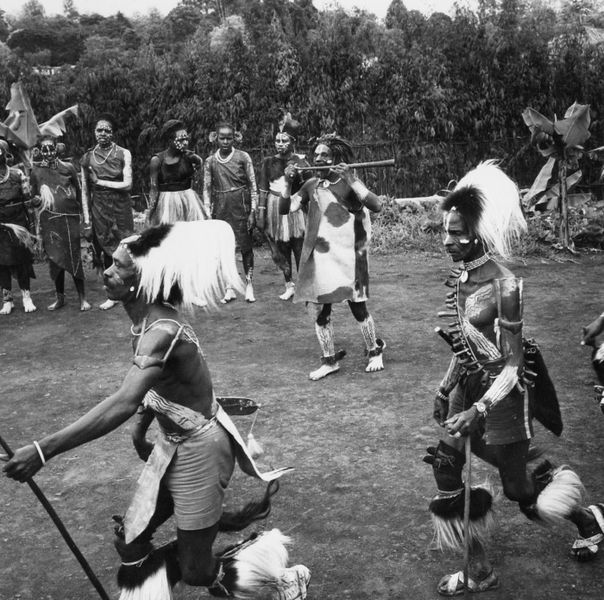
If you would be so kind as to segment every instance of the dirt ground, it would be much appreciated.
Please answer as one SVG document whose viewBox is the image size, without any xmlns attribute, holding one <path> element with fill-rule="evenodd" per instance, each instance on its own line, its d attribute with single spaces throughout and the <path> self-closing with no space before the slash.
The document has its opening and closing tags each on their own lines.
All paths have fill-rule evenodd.
<svg viewBox="0 0 604 600">
<path fill-rule="evenodd" d="M 239 300 L 211 315 L 198 311 L 191 319 L 202 341 L 218 395 L 246 395 L 263 404 L 253 430 L 265 452 L 260 461 L 263 467 L 291 465 L 297 469 L 284 479 L 270 518 L 261 526 L 278 528 L 292 536 L 291 561 L 305 563 L 312 571 L 309 600 L 435 599 L 438 578 L 461 567 L 461 558 L 434 552 L 427 504 L 435 489 L 431 469 L 421 461 L 425 448 L 436 440 L 437 429 L 431 418 L 433 394 L 450 358 L 446 346 L 433 332 L 446 290 L 442 284 L 450 265 L 441 255 L 399 255 L 372 258 L 372 311 L 380 334 L 387 342 L 384 373 L 365 374 L 361 335 L 345 304 L 333 308 L 337 344 L 349 350 L 339 373 L 319 382 L 310 382 L 307 373 L 318 365 L 319 351 L 311 321 L 301 306 L 278 300 L 282 279 L 264 250 L 257 256 L 256 287 L 258 302 L 250 306 Z M 117 388 L 130 362 L 129 321 L 121 306 L 105 314 L 96 307 L 103 298 L 100 282 L 91 273 L 87 289 L 96 309 L 80 314 L 73 285 L 67 281 L 68 307 L 54 314 L 43 308 L 52 301 L 52 287 L 44 265 L 39 263 L 32 293 L 40 310 L 25 316 L 18 300 L 16 312 L 0 320 L 0 434 L 15 448 L 65 425 Z M 536 443 L 546 449 L 553 462 L 573 464 L 587 486 L 589 502 L 604 500 L 603 417 L 593 396 L 589 350 L 579 345 L 581 327 L 602 311 L 603 255 L 585 255 L 576 263 L 540 262 L 513 265 L 516 274 L 525 277 L 525 331 L 539 340 L 562 402 L 565 431 L 559 440 L 537 425 Z M 111 515 L 125 512 L 141 464 L 131 446 L 128 423 L 110 435 L 52 460 L 36 478 L 112 598 L 118 595 L 115 576 L 119 560 L 112 546 Z M 589 564 L 579 564 L 567 556 L 574 534 L 571 524 L 548 530 L 530 523 L 503 497 L 494 472 L 474 461 L 475 480 L 491 478 L 500 495 L 494 503 L 498 526 L 493 537 L 492 556 L 501 579 L 500 589 L 483 596 L 487 600 L 600 600 L 604 555 Z M 28 487 L 0 478 L 0 600 L 77 600 L 97 598 L 96 592 Z M 262 486 L 237 472 L 226 502 L 236 506 L 262 491 Z M 177 600 L 209 597 L 205 591 L 179 586 L 174 593 Z M 244 436 L 248 432 L 252 417 L 235 418 Z M 159 542 L 173 536 L 173 523 L 167 523 Z M 219 536 L 217 549 L 239 537 Z"/>
</svg>

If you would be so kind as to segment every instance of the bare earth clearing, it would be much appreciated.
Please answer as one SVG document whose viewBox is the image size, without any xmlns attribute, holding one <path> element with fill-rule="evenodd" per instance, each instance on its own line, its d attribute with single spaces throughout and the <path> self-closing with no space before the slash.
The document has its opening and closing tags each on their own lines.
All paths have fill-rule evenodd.
<svg viewBox="0 0 604 600">
<path fill-rule="evenodd" d="M 430 550 L 432 531 L 426 504 L 435 490 L 431 469 L 421 461 L 426 446 L 434 442 L 438 431 L 431 418 L 433 392 L 450 359 L 446 346 L 433 332 L 446 290 L 442 284 L 450 266 L 447 257 L 418 255 L 373 257 L 371 309 L 380 333 L 387 341 L 384 373 L 365 375 L 361 335 L 346 305 L 334 307 L 336 342 L 348 350 L 341 372 L 317 383 L 307 380 L 308 372 L 318 364 L 319 352 L 310 318 L 301 306 L 280 301 L 282 278 L 264 251 L 257 256 L 256 305 L 246 305 L 241 299 L 209 316 L 200 310 L 191 318 L 204 347 L 218 395 L 247 395 L 263 404 L 253 431 L 266 452 L 260 460 L 263 467 L 293 465 L 297 471 L 285 477 L 266 528 L 278 527 L 293 537 L 291 561 L 307 563 L 312 572 L 309 600 L 435 599 L 438 577 L 459 568 L 462 560 Z M 43 308 L 53 300 L 46 265 L 38 264 L 32 295 L 40 310 L 25 316 L 18 301 L 16 312 L 0 320 L 0 434 L 15 448 L 63 426 L 117 388 L 130 363 L 129 321 L 121 306 L 105 314 L 95 307 L 103 298 L 100 282 L 90 275 L 89 296 L 96 309 L 80 314 L 71 280 L 66 283 L 68 306 L 54 315 Z M 517 275 L 525 276 L 525 331 L 539 340 L 562 402 L 565 431 L 559 440 L 537 425 L 536 444 L 545 447 L 555 462 L 573 464 L 587 485 L 589 502 L 604 501 L 603 416 L 593 398 L 589 351 L 579 345 L 581 327 L 602 311 L 603 256 L 584 255 L 575 263 L 536 262 L 512 266 Z M 130 443 L 128 423 L 109 436 L 53 460 L 35 479 L 51 500 L 110 595 L 117 598 L 115 576 L 119 560 L 112 546 L 111 515 L 125 511 L 141 465 Z M 512 504 L 500 496 L 496 503 L 497 526 L 492 553 L 501 579 L 501 589 L 484 595 L 485 600 L 601 600 L 604 555 L 589 564 L 578 564 L 567 555 L 575 532 L 569 524 L 549 531 L 527 521 Z M 0 600 L 82 600 L 98 596 L 29 488 L 1 478 L 0 495 Z M 263 488 L 237 471 L 226 502 L 239 505 Z M 175 599 L 208 598 L 205 590 L 177 587 Z M 235 418 L 245 437 L 252 417 Z M 476 478 L 494 475 L 474 460 Z M 158 539 L 164 541 L 172 535 L 171 521 Z M 221 535 L 217 548 L 238 538 Z"/>
</svg>

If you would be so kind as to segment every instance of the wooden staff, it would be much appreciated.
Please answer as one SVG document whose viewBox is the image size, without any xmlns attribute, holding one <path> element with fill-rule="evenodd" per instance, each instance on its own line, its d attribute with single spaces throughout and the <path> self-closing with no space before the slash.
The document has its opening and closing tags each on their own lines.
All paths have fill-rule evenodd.
<svg viewBox="0 0 604 600">
<path fill-rule="evenodd" d="M 354 163 L 348 164 L 348 167 L 353 168 L 365 168 L 388 167 L 395 166 L 395 159 L 387 159 L 385 160 L 364 162 L 358 163 Z M 294 165 L 297 170 L 302 171 L 327 171 L 333 168 L 335 165 L 307 166 Z"/>
<path fill-rule="evenodd" d="M 463 516 L 464 534 L 464 565 L 463 570 L 464 582 L 463 586 L 464 594 L 464 598 L 468 598 L 471 591 L 468 586 L 469 574 L 470 550 L 470 533 L 469 529 L 470 513 L 471 485 L 471 475 L 472 477 L 471 461 L 472 457 L 471 452 L 471 436 L 468 431 L 465 442 L 466 474 L 464 488 L 464 512 Z"/>
<path fill-rule="evenodd" d="M 31 477 L 26 482 L 49 515 L 70 549 L 78 561 L 102 600 L 110 600 L 110 598 L 71 536 L 60 518 L 44 494 Z M 0 435 L 0 445 L 11 459 L 14 454 L 12 450 Z"/>
</svg>

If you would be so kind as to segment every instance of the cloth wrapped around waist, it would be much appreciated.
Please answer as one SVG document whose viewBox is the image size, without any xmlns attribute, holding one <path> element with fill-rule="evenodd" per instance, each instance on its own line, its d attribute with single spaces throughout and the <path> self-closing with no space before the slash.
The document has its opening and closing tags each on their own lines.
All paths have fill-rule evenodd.
<svg viewBox="0 0 604 600">
<path fill-rule="evenodd" d="M 126 543 L 130 543 L 144 531 L 155 511 L 160 483 L 180 444 L 186 444 L 189 439 L 202 435 L 206 429 L 212 427 L 216 423 L 224 429 L 230 437 L 237 461 L 242 471 L 249 475 L 267 482 L 275 480 L 292 468 L 281 468 L 266 472 L 260 472 L 248 451 L 245 443 L 231 419 L 218 404 L 216 412 L 211 419 L 198 423 L 194 429 L 178 434 L 162 432 L 155 444 L 154 448 L 145 465 L 137 483 L 133 498 L 124 518 L 125 536 Z"/>
</svg>

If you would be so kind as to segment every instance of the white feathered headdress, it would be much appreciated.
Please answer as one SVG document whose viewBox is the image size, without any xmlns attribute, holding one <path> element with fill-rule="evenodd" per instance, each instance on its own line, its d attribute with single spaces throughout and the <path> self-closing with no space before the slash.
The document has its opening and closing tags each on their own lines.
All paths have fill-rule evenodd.
<svg viewBox="0 0 604 600">
<path fill-rule="evenodd" d="M 441 209 L 446 212 L 454 210 L 462 216 L 468 227 L 482 242 L 487 252 L 506 258 L 510 256 L 514 242 L 528 229 L 522 211 L 518 189 L 515 183 L 499 168 L 494 160 L 482 162 L 462 178 L 451 193 L 441 201 Z"/>
<path fill-rule="evenodd" d="M 218 220 L 205 220 L 160 225 L 146 230 L 139 235 L 129 237 L 121 242 L 130 254 L 140 275 L 139 290 L 147 302 L 165 301 L 190 309 L 195 304 L 206 303 L 213 307 L 228 287 L 242 291 L 243 284 L 237 270 L 235 255 L 235 239 L 232 229 L 226 222 Z"/>
</svg>

